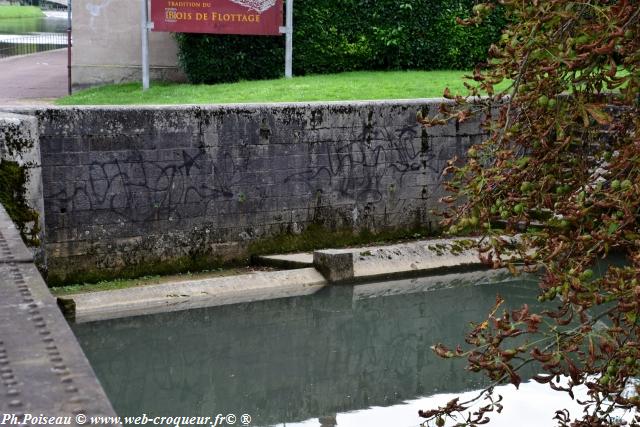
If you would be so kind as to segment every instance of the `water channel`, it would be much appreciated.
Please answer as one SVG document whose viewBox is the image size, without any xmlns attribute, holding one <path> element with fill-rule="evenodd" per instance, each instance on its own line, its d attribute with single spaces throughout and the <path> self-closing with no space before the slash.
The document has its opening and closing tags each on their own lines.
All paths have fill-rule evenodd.
<svg viewBox="0 0 640 427">
<path fill-rule="evenodd" d="M 68 21 L 66 12 L 46 12 L 46 16 L 35 18 L 9 19 L 0 19 L 0 58 L 39 52 L 55 49 L 64 48 L 67 46 L 67 31 Z"/>
<path fill-rule="evenodd" d="M 74 331 L 119 415 L 190 416 L 215 416 L 219 413 L 251 414 L 253 426 L 384 426 L 407 427 L 420 425 L 417 409 L 427 409 L 435 402 L 443 402 L 449 393 L 458 393 L 483 388 L 482 377 L 463 371 L 461 363 L 438 359 L 429 348 L 435 342 L 460 343 L 469 322 L 482 320 L 500 292 L 513 308 L 535 300 L 537 286 L 533 280 L 514 279 L 505 273 L 470 272 L 465 273 L 350 286 L 331 287 L 309 296 L 73 325 Z M 519 426 L 551 425 L 553 410 L 563 406 L 548 405 L 548 414 L 541 412 L 538 404 L 545 400 L 558 405 L 559 399 L 535 384 L 523 384 L 519 398 L 525 403 L 514 403 L 514 415 L 518 418 L 529 409 L 536 417 L 519 421 Z M 514 425 L 508 416 L 495 425 Z"/>
</svg>

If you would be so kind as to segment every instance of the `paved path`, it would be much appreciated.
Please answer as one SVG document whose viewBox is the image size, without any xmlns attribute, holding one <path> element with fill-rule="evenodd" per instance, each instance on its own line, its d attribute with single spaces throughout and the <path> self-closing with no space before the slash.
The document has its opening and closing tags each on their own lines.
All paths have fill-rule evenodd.
<svg viewBox="0 0 640 427">
<path fill-rule="evenodd" d="M 55 99 L 66 95 L 68 86 L 67 79 L 67 49 L 60 49 L 31 55 L 1 59 L 0 64 L 0 105 L 42 104 L 50 103 Z"/>
</svg>

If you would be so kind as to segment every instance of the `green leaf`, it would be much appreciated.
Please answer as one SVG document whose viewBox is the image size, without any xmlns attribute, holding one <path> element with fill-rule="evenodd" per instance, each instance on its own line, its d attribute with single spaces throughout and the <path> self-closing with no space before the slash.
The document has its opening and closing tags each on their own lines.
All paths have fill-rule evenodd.
<svg viewBox="0 0 640 427">
<path fill-rule="evenodd" d="M 611 123 L 612 119 L 610 115 L 602 110 L 601 105 L 597 104 L 585 104 L 585 109 L 596 122 L 601 125 L 606 125 Z"/>
<path fill-rule="evenodd" d="M 637 319 L 637 313 L 632 311 L 625 313 L 625 316 L 628 322 L 632 324 L 635 324 Z"/>
</svg>

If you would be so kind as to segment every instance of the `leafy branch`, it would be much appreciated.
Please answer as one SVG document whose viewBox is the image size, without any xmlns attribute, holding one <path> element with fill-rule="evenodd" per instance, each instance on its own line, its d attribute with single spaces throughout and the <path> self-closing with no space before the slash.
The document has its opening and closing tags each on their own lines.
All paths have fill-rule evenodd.
<svg viewBox="0 0 640 427">
<path fill-rule="evenodd" d="M 572 396 L 575 385 L 587 386 L 583 417 L 572 419 L 567 410 L 558 409 L 555 419 L 559 426 L 593 427 L 621 425 L 614 413 L 626 410 L 628 425 L 640 426 L 640 387 L 636 378 L 640 377 L 640 222 L 640 6 L 639 0 L 534 0 L 530 2 L 505 0 L 475 4 L 472 17 L 458 21 L 463 25 L 479 25 L 499 3 L 510 22 L 498 43 L 489 48 L 489 59 L 470 74 L 465 97 L 446 90 L 444 96 L 452 101 L 441 106 L 436 116 L 419 118 L 424 126 L 439 126 L 452 120 L 463 121 L 479 113 L 485 118 L 486 140 L 469 148 L 466 161 L 451 159 L 446 170 L 450 195 L 443 199 L 442 226 L 452 235 L 475 235 L 480 258 L 494 268 L 507 267 L 517 275 L 516 261 L 527 271 L 539 271 L 539 301 L 554 304 L 556 308 L 535 313 L 528 306 L 496 316 L 500 301 L 484 322 L 478 323 L 466 336 L 467 349 L 452 350 L 441 344 L 432 347 L 439 356 L 465 358 L 471 371 L 484 373 L 493 383 L 469 402 L 454 400 L 440 408 L 420 412 L 428 425 L 444 426 L 449 420 L 457 426 L 474 426 L 490 422 L 490 413 L 502 411 L 501 397 L 494 396 L 495 386 L 507 382 L 519 386 L 522 366 L 533 365 L 538 373 L 533 379 Z M 622 264 L 612 263 L 597 275 L 594 271 L 596 261 L 622 258 Z M 494 87 L 507 79 L 513 82 L 507 89 L 497 92 Z M 475 411 L 471 407 L 481 398 L 485 404 Z M 564 376 L 567 385 L 559 385 Z"/>
</svg>

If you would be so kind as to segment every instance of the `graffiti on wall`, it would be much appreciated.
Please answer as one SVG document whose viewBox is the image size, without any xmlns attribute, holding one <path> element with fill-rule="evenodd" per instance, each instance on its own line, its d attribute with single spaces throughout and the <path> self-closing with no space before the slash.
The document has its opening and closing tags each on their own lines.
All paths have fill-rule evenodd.
<svg viewBox="0 0 640 427">
<path fill-rule="evenodd" d="M 89 212 L 94 214 L 71 216 L 78 224 L 141 223 L 163 220 L 176 221 L 189 218 L 214 218 L 219 214 L 237 214 L 243 210 L 233 203 L 242 203 L 251 196 L 254 210 L 264 207 L 273 212 L 287 209 L 282 200 L 290 196 L 308 197 L 310 206 L 317 193 L 328 195 L 329 203 L 340 206 L 366 205 L 369 209 L 379 204 L 404 214 L 414 200 L 430 198 L 425 186 L 420 187 L 420 175 L 428 176 L 431 183 L 439 181 L 449 155 L 447 146 L 436 147 L 426 141 L 418 126 L 373 127 L 366 123 L 343 131 L 340 138 L 309 142 L 281 144 L 285 151 L 271 153 L 258 144 L 245 144 L 241 146 L 232 140 L 224 141 L 215 149 L 178 148 L 165 151 L 165 158 L 159 159 L 157 153 L 151 150 L 119 150 L 73 169 L 80 171 L 71 184 L 66 183 L 57 191 L 47 195 L 49 219 L 59 214 Z M 268 189 L 275 187 L 280 200 L 277 205 Z M 292 166 L 289 161 L 294 158 L 305 160 Z"/>
<path fill-rule="evenodd" d="M 190 215 L 196 217 L 205 215 L 211 202 L 222 199 L 230 199 L 234 197 L 233 188 L 242 184 L 241 165 L 235 163 L 228 153 L 223 154 L 221 159 L 214 163 L 210 155 L 203 150 L 195 154 L 180 149 L 182 159 L 174 162 L 164 162 L 147 160 L 142 152 L 134 150 L 127 162 L 116 159 L 102 162 L 95 161 L 88 165 L 88 179 L 84 181 L 76 181 L 71 191 L 64 189 L 51 196 L 56 210 L 62 213 L 84 211 L 108 211 L 127 221 L 142 222 L 163 219 L 180 220 L 187 206 Z"/>
<path fill-rule="evenodd" d="M 312 193 L 326 190 L 322 184 L 327 181 L 331 190 L 343 197 L 361 203 L 368 202 L 377 203 L 383 201 L 387 192 L 399 190 L 405 183 L 405 177 L 426 173 L 441 178 L 446 162 L 438 161 L 439 157 L 433 147 L 421 140 L 416 126 L 405 126 L 399 129 L 391 129 L 384 127 L 374 129 L 366 128 L 352 138 L 342 142 L 322 144 L 317 152 L 318 162 L 311 162 L 308 167 L 287 177 L 284 182 L 304 182 Z"/>
</svg>

